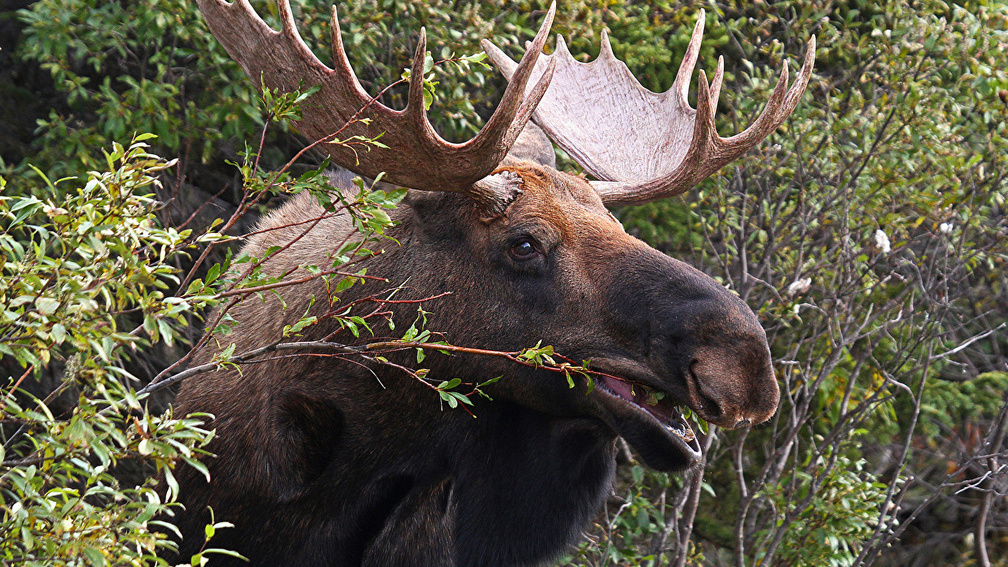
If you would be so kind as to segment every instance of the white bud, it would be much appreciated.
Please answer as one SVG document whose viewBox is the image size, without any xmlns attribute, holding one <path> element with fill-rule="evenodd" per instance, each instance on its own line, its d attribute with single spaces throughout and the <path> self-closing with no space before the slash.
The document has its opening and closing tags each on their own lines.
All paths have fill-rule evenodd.
<svg viewBox="0 0 1008 567">
<path fill-rule="evenodd" d="M 882 229 L 878 229 L 874 235 L 875 243 L 876 245 L 882 253 L 889 253 L 891 250 L 891 244 L 888 236 Z"/>
<path fill-rule="evenodd" d="M 810 288 L 811 282 L 811 278 L 802 278 L 794 281 L 789 285 L 786 291 L 788 296 L 793 296 L 797 294 L 807 292 Z"/>
</svg>

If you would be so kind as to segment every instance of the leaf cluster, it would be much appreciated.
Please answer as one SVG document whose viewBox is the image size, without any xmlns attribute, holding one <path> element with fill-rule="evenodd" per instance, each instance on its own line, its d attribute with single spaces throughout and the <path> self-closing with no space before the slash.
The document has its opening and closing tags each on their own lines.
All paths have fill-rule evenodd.
<svg viewBox="0 0 1008 567">
<path fill-rule="evenodd" d="M 176 333 L 166 321 L 178 321 L 190 307 L 167 291 L 178 281 L 172 260 L 186 244 L 189 233 L 160 227 L 155 216 L 157 204 L 147 192 L 170 163 L 148 152 L 147 136 L 138 136 L 127 146 L 115 145 L 105 156 L 106 171 L 93 171 L 82 186 L 69 179 L 52 182 L 37 172 L 53 197 L 44 200 L 34 196 L 1 196 L 0 205 L 3 231 L 0 237 L 0 307 L 0 345 L 5 369 L 21 368 L 0 390 L 3 447 L 0 451 L 0 556 L 4 563 L 117 565 L 154 562 L 158 551 L 168 545 L 160 521 L 178 495 L 172 471 L 180 462 L 207 473 L 198 459 L 213 433 L 203 428 L 204 415 L 177 418 L 170 412 L 150 412 L 146 396 L 138 395 L 129 382 L 136 379 L 123 366 L 129 352 L 158 341 L 170 342 Z M 63 373 L 60 385 L 43 400 L 20 388 L 25 380 L 58 368 Z M 164 476 L 168 491 L 157 491 L 153 475 L 135 484 L 123 481 L 119 471 L 139 465 Z M 76 398 L 68 413 L 56 413 L 52 401 L 63 392 Z M 146 325 L 130 330 L 122 327 L 128 314 L 142 317 Z"/>
</svg>

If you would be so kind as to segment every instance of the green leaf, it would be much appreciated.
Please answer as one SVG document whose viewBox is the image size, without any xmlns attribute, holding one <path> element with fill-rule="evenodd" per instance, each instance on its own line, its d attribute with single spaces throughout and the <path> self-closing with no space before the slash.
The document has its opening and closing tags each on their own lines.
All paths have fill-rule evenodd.
<svg viewBox="0 0 1008 567">
<path fill-rule="evenodd" d="M 178 498 L 179 492 L 179 485 L 172 472 L 171 468 L 164 468 L 164 478 L 165 482 L 168 486 L 168 490 L 166 496 L 166 500 L 169 502 L 174 502 Z"/>
<path fill-rule="evenodd" d="M 55 299 L 47 297 L 40 297 L 35 303 L 36 307 L 40 314 L 48 316 L 56 312 L 60 305 L 59 301 Z"/>
<path fill-rule="evenodd" d="M 91 565 L 95 567 L 102 567 L 106 565 L 107 561 L 104 555 L 99 550 L 92 547 L 86 547 L 81 551 Z"/>
<path fill-rule="evenodd" d="M 315 324 L 318 320 L 316 316 L 309 316 L 300 320 L 293 325 L 288 325 L 283 328 L 283 337 L 288 337 L 299 334 L 304 329 Z"/>
<path fill-rule="evenodd" d="M 186 458 L 185 461 L 188 465 L 192 467 L 202 474 L 205 478 L 208 483 L 211 480 L 209 471 L 206 465 L 200 461 L 196 459 L 192 458 Z"/>
<path fill-rule="evenodd" d="M 55 323 L 52 328 L 52 335 L 54 340 L 57 345 L 61 345 L 64 341 L 66 337 L 66 330 L 64 326 L 60 323 Z"/>
<path fill-rule="evenodd" d="M 208 554 L 212 554 L 223 555 L 239 559 L 246 562 L 250 560 L 237 552 L 231 550 L 215 548 L 205 549 L 203 553 Z"/>
<path fill-rule="evenodd" d="M 161 338 L 168 347 L 172 347 L 174 342 L 174 337 L 173 332 L 169 323 L 165 318 L 158 318 L 157 321 L 158 330 Z"/>
<path fill-rule="evenodd" d="M 220 274 L 221 270 L 221 264 L 213 264 L 209 269 L 207 275 L 205 279 L 205 285 L 211 285 L 217 279 Z"/>
</svg>

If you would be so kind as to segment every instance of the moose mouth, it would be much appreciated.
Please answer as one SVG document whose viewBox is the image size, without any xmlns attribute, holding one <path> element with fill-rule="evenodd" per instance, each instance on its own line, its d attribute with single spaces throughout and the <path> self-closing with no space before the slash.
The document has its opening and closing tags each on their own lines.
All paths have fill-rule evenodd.
<svg viewBox="0 0 1008 567">
<path fill-rule="evenodd" d="M 643 384 L 640 380 L 630 380 L 607 373 L 594 375 L 594 387 L 599 401 L 607 410 L 606 422 L 632 446 L 649 466 L 661 470 L 673 470 L 687 468 L 701 459 L 701 450 L 696 434 L 684 414 L 685 404 L 677 400 L 674 395 Z"/>
<path fill-rule="evenodd" d="M 693 443 L 696 438 L 695 433 L 681 412 L 679 404 L 662 392 L 642 385 L 608 376 L 602 376 L 596 383 L 596 387 L 600 387 L 609 393 L 626 401 L 651 415 L 673 434 L 680 438 L 686 444 Z"/>
</svg>

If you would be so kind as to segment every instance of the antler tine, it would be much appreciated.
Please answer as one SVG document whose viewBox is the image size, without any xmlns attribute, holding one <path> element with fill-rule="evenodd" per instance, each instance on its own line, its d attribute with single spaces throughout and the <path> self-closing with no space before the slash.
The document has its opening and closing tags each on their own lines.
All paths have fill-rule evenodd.
<svg viewBox="0 0 1008 567">
<path fill-rule="evenodd" d="M 331 13 L 333 70 L 322 64 L 305 44 L 297 30 L 288 0 L 278 0 L 281 31 L 275 31 L 262 21 L 247 0 L 197 0 L 208 26 L 228 52 L 257 84 L 287 92 L 306 86 L 319 86 L 320 90 L 302 106 L 302 120 L 296 123 L 302 133 L 314 140 L 323 140 L 334 162 L 358 174 L 373 177 L 383 172 L 389 182 L 410 188 L 465 193 L 492 211 L 500 211 L 517 195 L 515 184 L 475 183 L 490 174 L 504 158 L 538 101 L 537 97 L 524 97 L 525 87 L 536 59 L 534 54 L 521 63 L 522 79 L 511 85 L 487 125 L 470 141 L 458 144 L 445 141 L 430 127 L 423 99 L 423 71 L 427 37 L 423 29 L 413 61 L 407 106 L 399 112 L 384 106 L 363 90 L 349 63 L 342 40 L 335 5 Z M 544 44 L 555 12 L 555 2 L 533 43 Z M 382 143 L 393 149 L 371 148 L 358 140 L 374 138 L 383 134 Z M 544 75 L 531 93 L 540 97 L 551 78 Z"/>
<path fill-rule="evenodd" d="M 281 31 L 295 41 L 300 45 L 304 45 L 303 39 L 300 36 L 293 18 L 293 12 L 288 1 L 278 2 L 278 12 L 281 22 Z"/>
<path fill-rule="evenodd" d="M 603 28 L 601 32 L 600 45 L 601 43 L 599 58 L 616 59 L 615 55 L 612 48 L 611 41 L 609 37 L 607 29 Z"/>
<path fill-rule="evenodd" d="M 514 70 L 497 109 L 474 140 L 477 145 L 482 138 L 492 138 L 505 131 L 504 135 L 512 144 L 526 124 L 519 124 L 514 119 L 524 98 L 534 111 L 542 95 L 537 98 L 532 96 L 538 91 L 538 83 L 545 80 L 546 84 L 542 90 L 544 94 L 552 77 L 552 73 L 544 73 L 540 75 L 534 88 L 527 86 L 533 75 L 538 60 L 547 39 L 556 12 L 556 4 L 554 0 L 547 12 L 543 22 L 529 49 Z M 480 42 L 484 47 L 488 43 L 485 39 Z"/>
<path fill-rule="evenodd" d="M 713 90 L 708 82 L 704 71 L 700 69 L 698 83 L 698 94 L 696 116 L 693 138 L 693 144 L 700 148 L 709 147 L 710 142 L 717 138 L 714 119 L 716 112 L 716 100 Z M 695 144 L 699 138 L 701 144 Z"/>
<path fill-rule="evenodd" d="M 682 193 L 755 145 L 781 124 L 796 107 L 809 80 L 814 62 L 815 38 L 810 39 L 802 68 L 791 88 L 787 89 L 789 73 L 785 64 L 777 85 L 764 110 L 752 125 L 741 133 L 728 138 L 718 137 L 713 120 L 724 77 L 724 58 L 720 58 L 711 83 L 707 83 L 706 74 L 701 71 L 697 109 L 690 108 L 688 101 L 689 84 L 700 50 L 706 13 L 701 10 L 673 84 L 666 93 L 654 93 L 642 87 L 622 62 L 612 56 L 607 34 L 603 31 L 601 53 L 595 61 L 585 64 L 574 60 L 559 36 L 554 54 L 539 58 L 544 62 L 557 63 L 552 84 L 532 117 L 548 136 L 598 180 L 592 182 L 606 204 L 641 203 Z M 491 59 L 506 77 L 511 78 L 516 64 L 495 47 L 484 42 L 484 47 Z"/>
<path fill-rule="evenodd" d="M 519 108 L 508 134 L 516 138 L 523 130 L 532 116 L 538 104 L 546 92 L 551 82 L 555 69 L 556 65 L 554 61 L 550 61 L 544 72 Z"/>
<path fill-rule="evenodd" d="M 410 77 L 407 104 L 404 112 L 411 117 L 411 121 L 418 127 L 429 127 L 429 123 L 426 118 L 426 106 L 423 93 L 424 87 L 424 76 L 426 52 L 426 32 L 423 26 L 420 31 L 419 39 L 412 63 Z"/>
<path fill-rule="evenodd" d="M 742 147 L 746 149 L 758 143 L 781 124 L 796 108 L 810 78 L 813 64 L 816 39 L 813 35 L 809 40 L 805 57 L 794 84 L 790 89 L 786 90 L 788 79 L 788 66 L 787 61 L 783 62 L 780 78 L 770 99 L 758 118 L 745 131 L 726 139 L 722 138 L 722 143 L 729 147 Z"/>
<path fill-rule="evenodd" d="M 719 143 L 727 150 L 738 147 L 744 150 L 756 144 L 772 132 L 791 113 L 786 108 L 784 104 L 788 89 L 789 69 L 787 61 L 784 61 L 778 81 L 763 110 L 753 123 L 742 132 L 728 138 L 718 138 Z"/>
<path fill-rule="evenodd" d="M 712 109 L 716 111 L 723 79 L 724 69 L 724 61 L 723 56 L 719 56 L 716 71 L 713 79 L 710 84 Z"/>
<path fill-rule="evenodd" d="M 331 7 L 330 33 L 331 37 L 331 49 L 334 68 L 333 70 L 337 81 L 347 86 L 348 89 L 361 93 L 365 92 L 358 79 L 353 71 L 344 48 L 336 5 L 334 3 Z"/>
<path fill-rule="evenodd" d="M 705 10 L 701 9 L 685 53 L 670 91 L 675 94 L 678 100 L 684 109 L 689 109 L 688 98 L 688 90 L 692 75 L 699 53 L 702 41 L 705 22 Z"/>
</svg>

